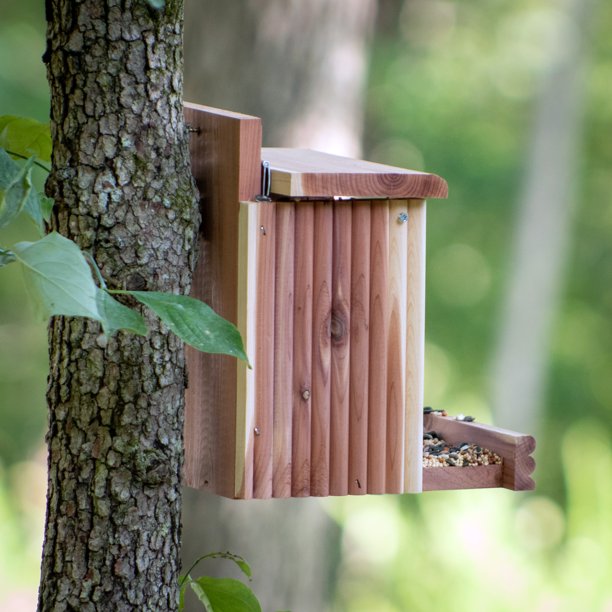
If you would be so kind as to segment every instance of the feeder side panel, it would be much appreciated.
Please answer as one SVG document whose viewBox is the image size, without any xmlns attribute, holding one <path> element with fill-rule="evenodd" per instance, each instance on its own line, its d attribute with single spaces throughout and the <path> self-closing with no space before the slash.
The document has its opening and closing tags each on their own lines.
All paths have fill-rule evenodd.
<svg viewBox="0 0 612 612">
<path fill-rule="evenodd" d="M 331 380 L 331 339 L 330 334 L 332 302 L 332 252 L 333 230 L 333 210 L 330 202 L 315 202 L 314 209 L 313 311 L 313 343 L 311 449 L 311 496 L 329 496 L 330 426 Z"/>
<path fill-rule="evenodd" d="M 293 202 L 277 202 L 276 207 L 275 331 L 274 366 L 274 412 L 273 435 L 273 497 L 291 497 L 292 419 L 293 328 L 294 291 L 294 234 L 295 206 Z"/>
<path fill-rule="evenodd" d="M 351 319 L 349 406 L 349 494 L 366 494 L 368 485 L 367 474 L 368 440 L 368 411 L 370 315 L 370 242 L 371 204 L 368 200 L 354 203 L 352 215 L 351 284 Z"/>
<path fill-rule="evenodd" d="M 422 492 L 422 453 L 424 382 L 425 309 L 425 254 L 426 204 L 424 200 L 413 199 L 408 202 L 407 291 L 407 332 L 406 371 L 405 378 L 407 399 L 405 429 L 405 447 L 412 450 L 405 453 L 404 492 Z"/>
<path fill-rule="evenodd" d="M 257 260 L 256 310 L 257 342 L 253 366 L 256 380 L 255 384 L 256 390 L 254 436 L 254 456 L 253 497 L 260 499 L 272 498 L 273 468 L 272 456 L 273 440 L 274 391 L 275 286 L 276 236 L 276 205 L 272 203 L 258 204 L 259 218 Z"/>
<path fill-rule="evenodd" d="M 256 353 L 257 335 L 256 315 L 257 259 L 259 217 L 258 210 L 259 206 L 257 202 L 245 202 L 240 204 L 239 219 L 239 231 L 237 317 L 237 327 L 242 337 L 247 356 L 252 360 Z M 253 491 L 253 457 L 255 406 L 255 374 L 253 368 L 248 368 L 246 363 L 239 361 L 237 366 L 235 467 L 235 497 L 251 499 Z"/>
<path fill-rule="evenodd" d="M 292 420 L 293 426 L 292 449 L 292 496 L 301 497 L 310 495 L 311 453 L 312 366 L 313 362 L 312 344 L 313 340 L 313 281 L 314 241 L 314 203 L 308 202 L 295 207 L 295 276 L 293 357 Z"/>
<path fill-rule="evenodd" d="M 387 493 L 402 493 L 404 486 L 404 474 L 405 460 L 404 456 L 405 424 L 407 408 L 405 375 L 407 342 L 406 331 L 407 296 L 408 206 L 406 200 L 395 200 L 389 202 L 389 212 L 388 319 L 387 418 L 386 465 L 386 479 L 385 488 Z M 409 447 L 407 452 L 415 452 L 415 449 Z"/>
<path fill-rule="evenodd" d="M 333 203 L 332 306 L 331 329 L 331 390 L 330 449 L 330 495 L 348 495 L 349 417 L 350 347 L 351 287 L 351 235 L 352 201 L 337 201 Z"/>
<path fill-rule="evenodd" d="M 389 203 L 382 201 L 373 203 L 371 214 L 371 251 L 370 274 L 371 284 L 370 307 L 369 402 L 368 431 L 368 493 L 385 493 L 387 390 L 387 375 L 388 303 Z"/>
<path fill-rule="evenodd" d="M 239 201 L 254 198 L 260 188 L 261 121 L 257 118 L 191 104 L 185 104 L 185 120 L 191 127 L 190 148 L 192 171 L 200 192 L 203 219 L 199 261 L 193 279 L 191 295 L 203 300 L 222 316 L 237 324 L 238 228 Z M 235 412 L 236 408 L 237 362 L 232 357 L 206 354 L 187 347 L 186 356 L 189 381 L 186 396 L 185 442 L 186 456 L 184 473 L 186 483 L 193 487 L 202 488 L 230 497 L 235 495 L 235 474 L 234 470 L 236 431 Z"/>
</svg>

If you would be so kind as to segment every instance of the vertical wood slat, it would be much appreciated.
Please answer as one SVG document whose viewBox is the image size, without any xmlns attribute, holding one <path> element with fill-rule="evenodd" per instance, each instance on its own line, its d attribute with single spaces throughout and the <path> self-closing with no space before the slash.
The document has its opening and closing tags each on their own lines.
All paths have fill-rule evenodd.
<svg viewBox="0 0 612 612">
<path fill-rule="evenodd" d="M 257 329 L 256 324 L 257 251 L 258 241 L 258 206 L 256 202 L 241 202 L 239 212 L 238 258 L 237 327 L 242 337 L 247 356 L 252 360 L 256 352 Z M 253 489 L 253 444 L 255 409 L 255 375 L 253 369 L 248 367 L 243 361 L 238 361 L 237 366 L 236 409 L 235 483 L 235 497 L 248 499 L 252 497 Z"/>
<path fill-rule="evenodd" d="M 370 324 L 368 401 L 369 405 L 368 422 L 368 493 L 384 493 L 385 489 L 387 385 L 388 283 L 389 207 L 387 203 L 378 201 L 372 203 L 371 218 L 370 267 Z"/>
<path fill-rule="evenodd" d="M 407 334 L 405 379 L 407 393 L 405 427 L 405 444 L 408 449 L 421 449 L 423 429 L 424 342 L 425 332 L 425 248 L 426 204 L 424 200 L 408 200 L 408 215 L 407 284 L 407 307 L 406 324 Z M 422 491 L 422 452 L 406 452 L 405 457 L 404 491 L 413 493 Z"/>
<path fill-rule="evenodd" d="M 349 494 L 365 494 L 368 490 L 367 470 L 368 442 L 369 330 L 370 308 L 370 218 L 371 206 L 369 202 L 355 201 L 353 205 L 352 218 L 351 257 L 351 322 L 349 401 Z"/>
<path fill-rule="evenodd" d="M 333 209 L 330 202 L 315 202 L 314 206 L 313 317 L 313 341 L 311 433 L 311 496 L 325 496 L 329 494 L 329 464 L 331 381 L 331 343 L 330 334 L 332 299 L 332 251 L 333 229 Z"/>
<path fill-rule="evenodd" d="M 388 324 L 387 352 L 388 356 L 387 385 L 387 405 L 386 476 L 385 489 L 387 493 L 402 493 L 404 485 L 405 422 L 406 402 L 405 377 L 407 340 L 406 335 L 407 284 L 408 216 L 408 206 L 405 200 L 392 200 L 389 204 Z M 420 452 L 420 448 L 407 446 L 407 453 Z"/>
<path fill-rule="evenodd" d="M 255 377 L 255 396 L 256 400 L 254 428 L 254 442 L 253 497 L 260 499 L 266 499 L 272 497 L 273 469 L 272 455 L 273 441 L 274 392 L 274 338 L 275 316 L 276 208 L 275 203 L 258 203 L 258 229 L 256 304 L 256 321 L 257 339 L 253 366 Z"/>
<path fill-rule="evenodd" d="M 292 425 L 293 335 L 294 284 L 294 240 L 295 202 L 276 202 L 276 212 L 275 321 L 274 358 L 274 413 L 273 436 L 273 497 L 291 497 Z"/>
<path fill-rule="evenodd" d="M 310 495 L 311 444 L 312 369 L 313 313 L 313 274 L 314 206 L 312 202 L 306 202 L 295 205 L 295 266 L 293 362 L 292 422 L 293 426 L 292 441 L 292 468 L 291 491 L 292 496 L 301 497 Z"/>
<path fill-rule="evenodd" d="M 349 404 L 351 306 L 351 235 L 352 201 L 336 201 L 333 205 L 333 221 L 332 288 L 331 349 L 330 458 L 330 495 L 348 495 L 349 429 Z"/>
<path fill-rule="evenodd" d="M 190 151 L 192 171 L 200 192 L 203 212 L 203 235 L 200 240 L 200 258 L 194 274 L 191 295 L 204 301 L 222 316 L 237 323 L 238 229 L 239 201 L 253 199 L 260 189 L 261 162 L 261 122 L 258 118 L 185 103 L 185 119 L 196 131 L 190 135 Z M 236 415 L 237 363 L 232 357 L 206 354 L 187 346 L 186 358 L 189 383 L 186 393 L 185 437 L 186 457 L 184 476 L 186 484 L 229 497 L 235 496 Z"/>
</svg>

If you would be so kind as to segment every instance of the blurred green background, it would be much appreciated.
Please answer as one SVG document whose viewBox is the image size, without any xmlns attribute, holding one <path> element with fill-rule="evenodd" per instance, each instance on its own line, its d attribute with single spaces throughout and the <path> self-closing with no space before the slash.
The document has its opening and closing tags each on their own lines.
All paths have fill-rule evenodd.
<svg viewBox="0 0 612 612">
<path fill-rule="evenodd" d="M 425 403 L 538 435 L 536 492 L 518 494 L 496 490 L 325 500 L 321 503 L 343 529 L 341 558 L 332 610 L 387 612 L 461 606 L 473 610 L 612 611 L 612 195 L 612 3 L 552 0 L 380 1 L 378 22 L 371 44 L 363 147 L 366 159 L 435 172 L 450 182 L 450 200 L 429 203 Z M 46 327 L 32 317 L 18 273 L 10 267 L 0 270 L 0 610 L 34 609 L 44 511 Z M 44 10 L 38 1 L 5 4 L 0 29 L 0 114 L 19 114 L 47 120 L 48 94 L 41 56 L 44 51 Z M 31 235 L 25 226 L 0 234 L 3 247 Z"/>
</svg>

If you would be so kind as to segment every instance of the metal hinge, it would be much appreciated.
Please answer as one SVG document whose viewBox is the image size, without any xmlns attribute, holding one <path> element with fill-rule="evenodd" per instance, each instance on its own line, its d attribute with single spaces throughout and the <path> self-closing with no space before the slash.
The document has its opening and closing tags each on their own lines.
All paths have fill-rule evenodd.
<svg viewBox="0 0 612 612">
<path fill-rule="evenodd" d="M 270 195 L 271 187 L 271 174 L 270 163 L 267 161 L 262 161 L 262 175 L 261 194 L 256 196 L 256 201 L 271 201 Z"/>
</svg>

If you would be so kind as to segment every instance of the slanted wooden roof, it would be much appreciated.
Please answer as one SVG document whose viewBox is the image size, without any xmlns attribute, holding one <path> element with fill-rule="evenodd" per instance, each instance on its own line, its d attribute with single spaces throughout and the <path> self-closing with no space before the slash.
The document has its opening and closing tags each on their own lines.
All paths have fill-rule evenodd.
<svg viewBox="0 0 612 612">
<path fill-rule="evenodd" d="M 370 162 L 343 157 L 306 149 L 274 148 L 262 148 L 262 161 L 269 162 L 271 170 L 271 193 L 284 196 L 323 198 L 335 197 L 415 199 L 446 198 L 448 194 L 447 181 L 436 175 Z"/>
</svg>

